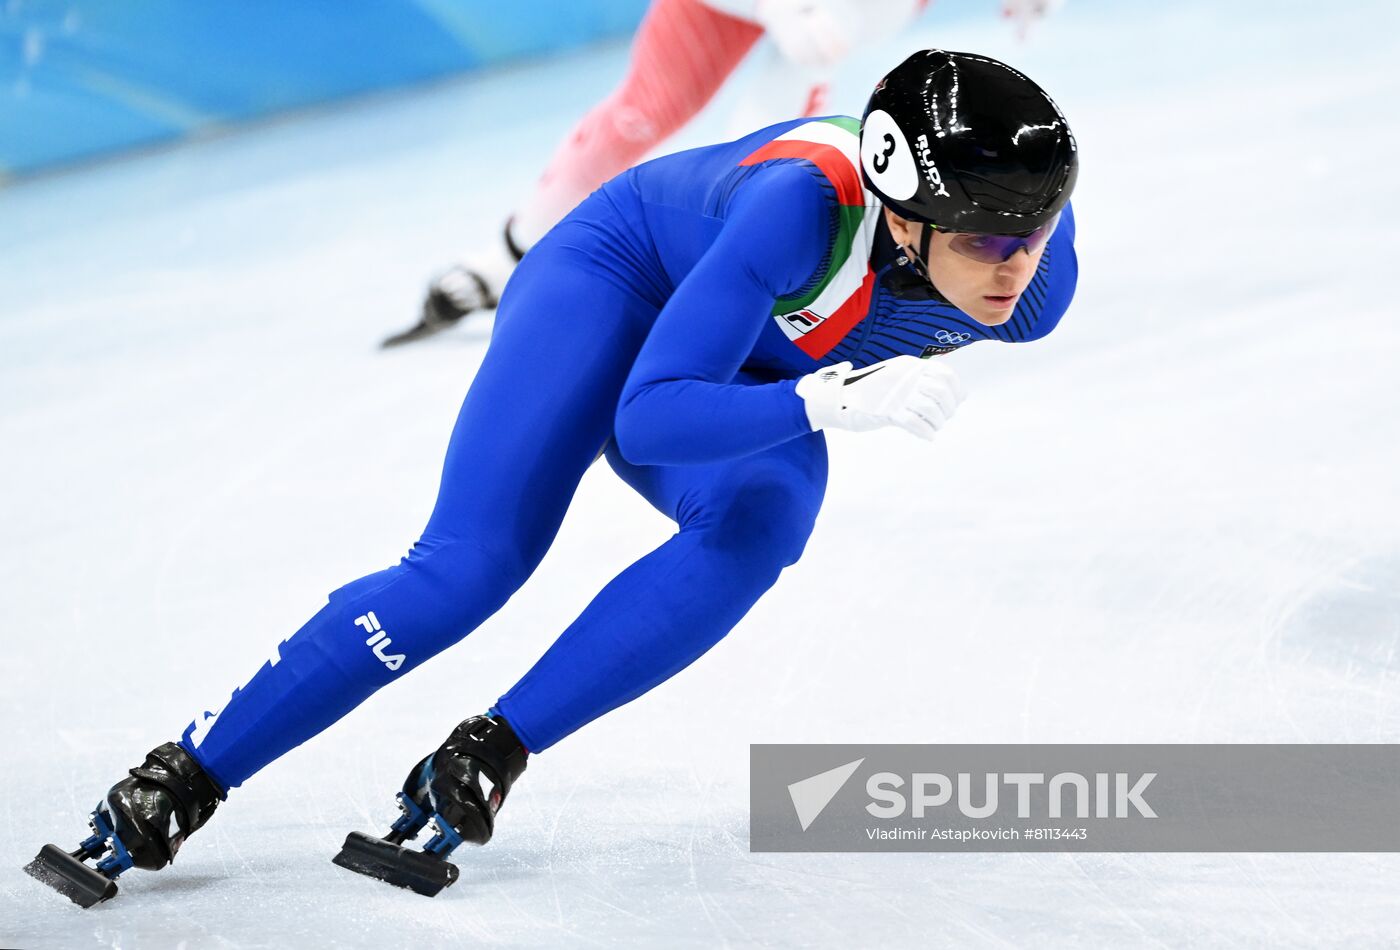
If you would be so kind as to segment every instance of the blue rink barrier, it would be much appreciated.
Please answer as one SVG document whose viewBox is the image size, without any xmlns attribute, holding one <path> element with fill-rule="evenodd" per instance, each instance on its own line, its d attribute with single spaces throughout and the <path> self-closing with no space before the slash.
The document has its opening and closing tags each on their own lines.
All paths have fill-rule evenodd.
<svg viewBox="0 0 1400 950">
<path fill-rule="evenodd" d="M 514 3 L 483 0 L 29 0 L 0 2 L 0 178 L 179 138 L 230 123 L 367 92 L 419 82 L 517 58 L 560 50 L 634 30 L 649 0 L 579 0 Z"/>
</svg>

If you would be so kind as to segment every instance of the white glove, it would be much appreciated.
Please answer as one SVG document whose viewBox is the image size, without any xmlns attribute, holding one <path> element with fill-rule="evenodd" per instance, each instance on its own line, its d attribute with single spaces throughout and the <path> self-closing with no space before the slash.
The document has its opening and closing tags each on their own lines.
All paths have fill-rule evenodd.
<svg viewBox="0 0 1400 950">
<path fill-rule="evenodd" d="M 854 431 L 867 431 L 893 424 L 929 441 L 952 415 L 965 396 L 960 380 L 947 361 L 903 355 L 854 371 L 850 362 L 843 362 L 800 378 L 795 391 L 804 401 L 811 429 L 839 428 Z"/>
</svg>

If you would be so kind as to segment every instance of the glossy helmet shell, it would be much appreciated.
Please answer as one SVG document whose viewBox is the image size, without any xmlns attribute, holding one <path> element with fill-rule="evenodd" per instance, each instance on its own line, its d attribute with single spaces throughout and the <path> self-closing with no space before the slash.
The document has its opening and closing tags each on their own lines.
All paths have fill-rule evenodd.
<svg viewBox="0 0 1400 950">
<path fill-rule="evenodd" d="M 1039 86 L 1017 70 L 986 56 L 932 49 L 913 54 L 879 82 L 870 100 L 861 124 L 861 165 L 867 186 L 899 216 L 931 224 L 941 230 L 994 234 L 1025 234 L 1048 222 L 1067 204 L 1077 179 L 1078 159 L 1075 139 L 1059 107 Z"/>
</svg>

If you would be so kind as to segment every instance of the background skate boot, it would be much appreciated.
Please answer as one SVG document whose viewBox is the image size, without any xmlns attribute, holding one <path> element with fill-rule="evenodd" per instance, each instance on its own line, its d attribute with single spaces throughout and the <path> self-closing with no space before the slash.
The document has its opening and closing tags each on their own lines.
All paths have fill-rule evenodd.
<svg viewBox="0 0 1400 950">
<path fill-rule="evenodd" d="M 408 329 L 384 339 L 382 346 L 387 348 L 425 338 L 453 326 L 472 311 L 492 309 L 497 306 L 500 294 L 524 251 L 513 239 L 508 221 L 503 231 L 501 244 L 485 254 L 452 266 L 432 281 L 423 305 L 419 322 Z"/>
<path fill-rule="evenodd" d="M 506 720 L 480 716 L 461 722 L 438 751 L 415 766 L 397 797 L 403 814 L 383 839 L 352 831 L 333 862 L 340 866 L 431 897 L 458 880 L 459 869 L 445 859 L 462 843 L 486 844 L 494 832 L 494 819 L 514 782 L 525 769 L 528 755 Z M 420 851 L 403 847 L 403 843 L 414 838 L 431 821 L 435 834 Z"/>
<path fill-rule="evenodd" d="M 150 752 L 142 765 L 131 769 L 128 777 L 115 785 L 90 816 L 93 834 L 70 853 L 54 845 L 45 845 L 33 861 L 25 867 L 26 872 L 85 907 L 112 898 L 117 892 L 116 877 L 132 866 L 155 871 L 170 863 L 188 836 L 207 822 L 224 794 L 192 758 L 177 743 L 167 743 Z M 94 867 L 83 863 L 90 858 L 95 861 Z"/>
</svg>

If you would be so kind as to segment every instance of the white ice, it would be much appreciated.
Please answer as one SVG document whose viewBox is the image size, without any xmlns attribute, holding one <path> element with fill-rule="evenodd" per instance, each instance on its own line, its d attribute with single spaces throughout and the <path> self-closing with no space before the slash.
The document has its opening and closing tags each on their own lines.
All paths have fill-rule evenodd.
<svg viewBox="0 0 1400 950">
<path fill-rule="evenodd" d="M 1400 175 L 1400 16 L 1394 2 L 1076 3 L 1021 45 L 983 7 L 934 10 L 902 44 L 982 50 L 1018 63 L 1055 93 L 1080 136 L 1079 296 L 1059 330 L 1033 346 L 983 344 L 955 357 L 972 395 L 934 446 L 892 433 L 834 438 L 830 496 L 806 556 L 717 649 L 670 683 L 537 758 L 507 806 L 496 842 L 461 857 L 462 881 L 434 901 L 351 875 L 328 862 L 347 831 L 381 829 L 405 768 L 511 684 L 611 575 L 669 534 L 668 524 L 600 467 L 589 474 L 552 554 L 514 602 L 463 643 L 249 782 L 163 873 L 126 875 L 118 901 L 82 912 L 19 872 L 42 842 L 77 840 L 89 808 L 122 771 L 240 683 L 342 583 L 397 560 L 429 511 L 449 427 L 489 337 L 486 319 L 425 345 L 381 354 L 376 339 L 411 319 L 426 278 L 457 251 L 491 235 L 571 121 L 605 92 L 624 66 L 621 45 L 279 121 L 166 151 L 20 184 L 0 193 L 0 584 L 4 614 L 0 842 L 0 945 L 33 948 L 534 945 L 1002 946 L 1361 945 L 1400 941 L 1400 859 L 1386 854 L 768 855 L 747 850 L 747 749 L 750 742 L 1392 742 L 1400 740 L 1400 503 L 1400 319 L 1392 290 Z M 861 54 L 842 74 L 836 104 L 848 111 L 902 48 Z M 724 129 L 728 95 L 677 143 L 702 143 Z"/>
</svg>

